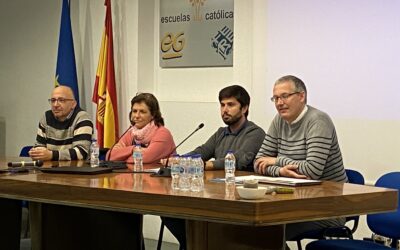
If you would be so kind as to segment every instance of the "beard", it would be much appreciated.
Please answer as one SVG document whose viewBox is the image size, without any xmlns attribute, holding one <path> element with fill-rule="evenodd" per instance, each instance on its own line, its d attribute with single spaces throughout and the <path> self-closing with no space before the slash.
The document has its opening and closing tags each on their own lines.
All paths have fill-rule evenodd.
<svg viewBox="0 0 400 250">
<path fill-rule="evenodd" d="M 223 122 L 227 125 L 230 126 L 235 124 L 240 121 L 240 120 L 242 116 L 243 115 L 238 115 L 236 116 L 228 116 L 228 118 L 226 119 L 223 118 Z"/>
</svg>

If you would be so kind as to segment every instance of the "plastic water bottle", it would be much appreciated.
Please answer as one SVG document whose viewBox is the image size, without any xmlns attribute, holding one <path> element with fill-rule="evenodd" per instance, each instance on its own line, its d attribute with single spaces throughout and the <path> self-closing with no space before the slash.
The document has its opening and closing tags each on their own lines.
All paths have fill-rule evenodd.
<svg viewBox="0 0 400 250">
<path fill-rule="evenodd" d="M 186 191 L 190 190 L 190 181 L 191 183 L 190 176 L 190 171 L 191 157 L 189 156 L 184 156 L 180 158 L 181 173 L 179 179 L 179 189 L 182 191 Z"/>
<path fill-rule="evenodd" d="M 235 184 L 233 183 L 225 183 L 225 199 L 230 200 L 235 200 Z"/>
<path fill-rule="evenodd" d="M 98 167 L 99 165 L 99 146 L 96 139 L 92 139 L 92 142 L 90 148 L 90 166 L 93 167 Z"/>
<path fill-rule="evenodd" d="M 236 161 L 233 151 L 229 150 L 227 153 L 227 155 L 225 157 L 225 182 L 228 183 L 235 183 L 235 171 Z"/>
<path fill-rule="evenodd" d="M 181 172 L 180 159 L 178 154 L 174 154 L 170 159 L 169 164 L 171 167 L 171 175 L 172 179 L 171 186 L 173 190 L 178 190 L 179 188 L 179 179 Z"/>
<path fill-rule="evenodd" d="M 204 163 L 201 157 L 201 154 L 198 154 L 198 166 L 197 170 L 198 168 L 198 173 L 201 183 L 201 190 L 204 190 Z"/>
<path fill-rule="evenodd" d="M 203 190 L 204 189 L 203 174 L 203 163 L 200 155 L 194 155 L 192 159 L 192 172 L 191 187 L 191 191 L 195 192 L 199 192 Z"/>
<path fill-rule="evenodd" d="M 134 170 L 135 171 L 139 171 L 139 172 L 143 171 L 143 161 L 141 145 L 140 144 L 136 144 L 133 151 Z"/>
</svg>

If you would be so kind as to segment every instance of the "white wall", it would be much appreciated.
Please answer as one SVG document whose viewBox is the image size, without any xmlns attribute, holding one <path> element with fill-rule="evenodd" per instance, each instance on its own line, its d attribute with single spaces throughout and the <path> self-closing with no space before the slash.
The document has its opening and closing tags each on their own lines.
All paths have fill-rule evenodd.
<svg viewBox="0 0 400 250">
<path fill-rule="evenodd" d="M 222 68 L 185 68 L 161 69 L 158 65 L 158 0 L 113 0 L 114 48 L 120 122 L 121 131 L 128 127 L 128 114 L 130 99 L 139 91 L 153 91 L 160 101 L 167 127 L 172 131 L 177 143 L 203 121 L 206 126 L 178 150 L 184 153 L 207 139 L 221 124 L 217 99 L 218 92 L 222 87 L 236 83 L 242 84 L 251 94 L 250 119 L 266 129 L 275 113 L 274 106 L 267 100 L 271 95 L 273 81 L 285 74 L 295 74 L 306 82 L 309 92 L 309 104 L 322 109 L 332 116 L 336 126 L 346 166 L 361 171 L 370 183 L 385 172 L 399 170 L 398 158 L 400 135 L 397 131 L 400 126 L 399 70 L 400 18 L 398 14 L 400 2 L 395 0 L 376 1 L 372 0 L 321 1 L 317 0 L 290 1 L 286 0 L 239 0 L 235 1 L 235 25 L 234 66 Z M 2 35 L 0 42 L 0 144 L 0 154 L 5 147 L 7 155 L 13 156 L 18 155 L 20 146 L 34 143 L 37 123 L 44 110 L 48 108 L 47 99 L 53 86 L 58 40 L 61 1 L 47 0 L 34 1 L 24 0 L 0 1 L 0 28 Z M 104 0 L 71 0 L 72 22 L 79 83 L 83 105 L 91 114 L 95 108 L 90 101 L 92 93 L 105 14 Z M 157 237 L 156 217 L 146 218 L 148 225 L 145 234 L 153 238 Z M 358 234 L 367 235 L 366 230 L 361 230 Z"/>
<path fill-rule="evenodd" d="M 346 167 L 361 170 L 369 182 L 386 172 L 398 169 L 399 163 L 396 154 L 400 148 L 397 144 L 400 138 L 400 134 L 396 131 L 400 124 L 400 102 L 399 98 L 400 86 L 397 82 L 399 76 L 400 54 L 400 18 L 398 14 L 400 2 L 393 0 L 379 2 L 371 0 L 363 1 L 358 0 L 348 1 L 316 1 L 312 0 L 295 2 L 286 0 L 282 1 L 269 1 L 268 9 L 267 56 L 268 67 L 267 82 L 273 82 L 279 75 L 290 73 L 300 76 L 307 84 L 309 95 L 309 104 L 319 108 L 331 115 L 336 125 Z"/>
<path fill-rule="evenodd" d="M 47 100 L 49 90 L 54 84 L 54 76 L 56 65 L 56 57 L 59 25 L 56 21 L 61 17 L 57 1 L 46 1 L 45 7 L 33 1 L 15 0 L 17 1 L 0 1 L 0 24 L 2 35 L 0 43 L 0 84 L 1 88 L 0 95 L 0 117 L 4 117 L 6 134 L 1 134 L 0 136 L 5 137 L 6 149 L 6 155 L 17 155 L 21 146 L 30 144 L 34 142 L 38 120 L 41 114 L 48 106 Z"/>
</svg>

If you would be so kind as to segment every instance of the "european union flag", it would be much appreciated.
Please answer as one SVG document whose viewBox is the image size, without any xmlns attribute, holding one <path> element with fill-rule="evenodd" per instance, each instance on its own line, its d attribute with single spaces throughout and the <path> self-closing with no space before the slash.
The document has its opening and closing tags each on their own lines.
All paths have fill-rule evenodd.
<svg viewBox="0 0 400 250">
<path fill-rule="evenodd" d="M 76 65 L 75 60 L 73 40 L 71 24 L 70 13 L 70 6 L 68 0 L 63 0 L 62 5 L 61 21 L 60 28 L 59 41 L 57 63 L 55 82 L 56 86 L 61 85 L 69 86 L 73 91 L 78 105 L 79 107 L 79 93 L 77 81 Z"/>
</svg>

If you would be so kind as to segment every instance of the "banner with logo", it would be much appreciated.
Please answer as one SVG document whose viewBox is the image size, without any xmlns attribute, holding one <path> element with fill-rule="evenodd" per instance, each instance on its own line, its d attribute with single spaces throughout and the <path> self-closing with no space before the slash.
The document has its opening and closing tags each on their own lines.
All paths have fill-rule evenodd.
<svg viewBox="0 0 400 250">
<path fill-rule="evenodd" d="M 233 60 L 234 22 L 234 0 L 160 0 L 160 44 L 159 48 L 160 58 L 160 66 L 164 68 L 173 67 L 198 67 L 221 66 L 233 66 Z"/>
</svg>

